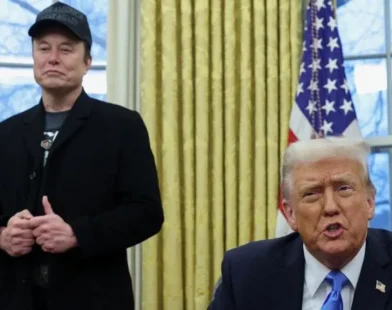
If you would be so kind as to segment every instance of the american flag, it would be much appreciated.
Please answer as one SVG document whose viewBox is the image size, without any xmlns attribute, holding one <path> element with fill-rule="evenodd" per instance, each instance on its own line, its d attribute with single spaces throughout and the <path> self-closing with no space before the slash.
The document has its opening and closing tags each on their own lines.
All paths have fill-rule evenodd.
<svg viewBox="0 0 392 310">
<path fill-rule="evenodd" d="M 323 136 L 360 136 L 360 132 L 355 111 L 344 70 L 342 47 L 339 35 L 332 2 L 328 0 L 310 0 L 307 10 L 304 37 L 302 62 L 300 68 L 300 73 L 295 102 L 292 107 L 289 130 L 289 144 L 298 140 L 305 140 Z M 282 204 L 280 200 L 276 229 L 276 238 L 292 232 L 285 219 Z"/>
</svg>

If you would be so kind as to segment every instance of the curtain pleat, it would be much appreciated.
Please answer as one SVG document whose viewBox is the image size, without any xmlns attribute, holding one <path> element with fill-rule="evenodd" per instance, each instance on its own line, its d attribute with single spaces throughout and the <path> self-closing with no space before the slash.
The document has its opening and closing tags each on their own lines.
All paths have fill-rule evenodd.
<svg viewBox="0 0 392 310">
<path fill-rule="evenodd" d="M 141 72 L 141 98 L 142 114 L 148 128 L 158 168 L 166 220 L 161 234 L 143 243 L 143 273 L 142 310 L 205 310 L 210 300 L 214 285 L 220 275 L 220 265 L 225 251 L 253 240 L 270 238 L 274 236 L 278 201 L 280 159 L 287 142 L 288 122 L 297 82 L 301 48 L 302 1 L 270 0 L 163 0 L 159 1 L 142 1 Z"/>
</svg>

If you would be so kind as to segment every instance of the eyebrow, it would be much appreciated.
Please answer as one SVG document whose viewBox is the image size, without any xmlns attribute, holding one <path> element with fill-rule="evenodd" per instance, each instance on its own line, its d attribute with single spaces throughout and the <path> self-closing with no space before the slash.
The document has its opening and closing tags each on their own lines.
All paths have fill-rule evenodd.
<svg viewBox="0 0 392 310">
<path fill-rule="evenodd" d="M 345 181 L 356 181 L 358 178 L 358 176 L 350 172 L 340 174 L 331 176 L 331 180 L 334 182 Z"/>
<path fill-rule="evenodd" d="M 356 182 L 357 178 L 357 176 L 352 173 L 344 173 L 340 174 L 331 176 L 331 181 L 335 183 L 348 181 L 349 182 Z M 324 184 L 321 180 L 306 180 L 298 182 L 300 191 L 306 190 L 321 186 Z"/>
<path fill-rule="evenodd" d="M 299 191 L 299 192 L 303 192 L 309 190 L 322 186 L 322 183 L 317 181 L 316 182 L 308 181 L 310 182 L 305 181 L 304 182 L 300 182 L 298 187 Z"/>
</svg>

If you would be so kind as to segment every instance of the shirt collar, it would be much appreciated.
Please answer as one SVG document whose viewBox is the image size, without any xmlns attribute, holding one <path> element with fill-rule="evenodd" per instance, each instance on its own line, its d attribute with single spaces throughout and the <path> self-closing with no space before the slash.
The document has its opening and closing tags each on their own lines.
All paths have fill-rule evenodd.
<svg viewBox="0 0 392 310">
<path fill-rule="evenodd" d="M 316 292 L 325 278 L 331 270 L 325 266 L 314 257 L 307 249 L 304 244 L 303 246 L 305 261 L 305 284 L 307 287 L 311 297 L 313 297 Z M 354 289 L 356 288 L 364 259 L 365 253 L 366 243 L 365 241 L 360 250 L 354 258 L 340 270 L 349 280 Z"/>
</svg>

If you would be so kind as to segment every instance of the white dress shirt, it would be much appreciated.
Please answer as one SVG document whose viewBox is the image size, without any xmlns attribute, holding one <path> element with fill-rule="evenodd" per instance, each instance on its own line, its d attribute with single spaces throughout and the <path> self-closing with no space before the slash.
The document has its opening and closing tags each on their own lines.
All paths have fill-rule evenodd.
<svg viewBox="0 0 392 310">
<path fill-rule="evenodd" d="M 331 270 L 322 264 L 313 256 L 309 252 L 304 245 L 305 267 L 305 276 L 303 296 L 302 310 L 317 310 L 321 308 L 325 300 L 332 289 L 332 287 L 325 279 L 325 278 Z M 357 255 L 345 267 L 340 270 L 348 279 L 349 283 L 345 285 L 342 290 L 343 310 L 350 310 L 353 302 L 354 294 L 358 281 L 364 259 L 366 243 L 364 243 Z"/>
</svg>

